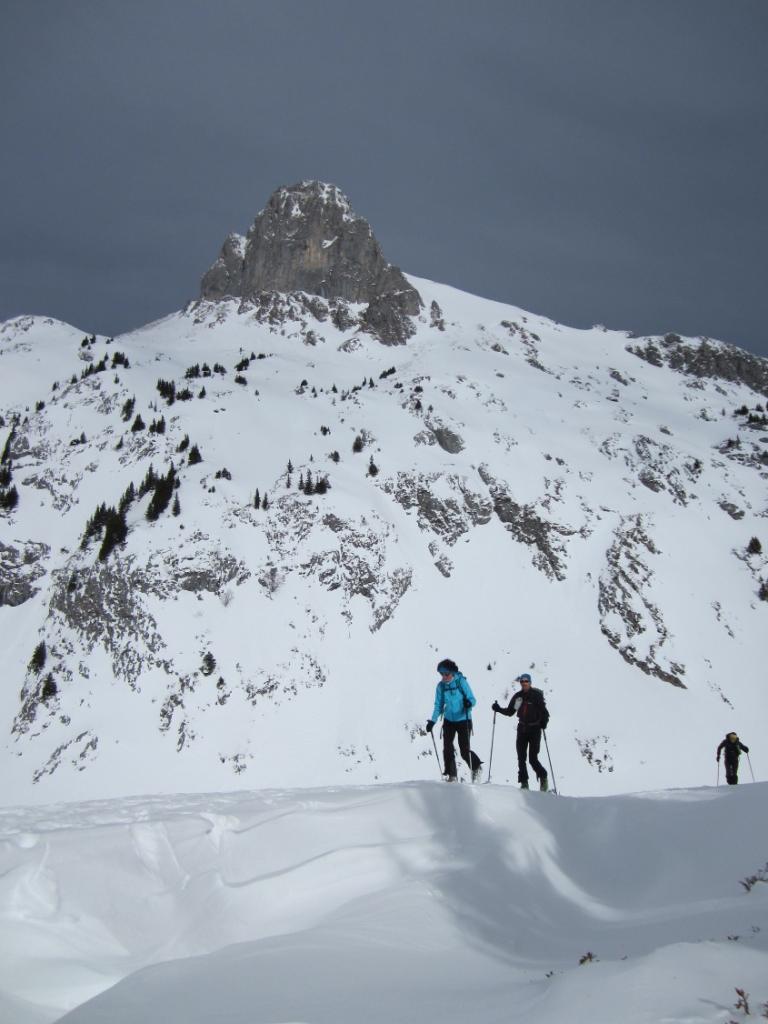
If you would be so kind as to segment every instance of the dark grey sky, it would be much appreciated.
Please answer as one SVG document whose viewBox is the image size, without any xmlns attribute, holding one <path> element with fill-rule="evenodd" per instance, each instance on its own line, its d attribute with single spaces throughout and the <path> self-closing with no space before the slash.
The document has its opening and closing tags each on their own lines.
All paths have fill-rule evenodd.
<svg viewBox="0 0 768 1024">
<path fill-rule="evenodd" d="M 371 223 L 387 258 L 407 271 L 584 327 L 596 322 L 637 332 L 707 334 L 768 356 L 765 295 L 768 290 L 768 1 L 762 0 L 398 0 L 97 0 L 2 0 L 0 39 L 0 320 L 23 312 L 57 316 L 87 331 L 115 334 L 175 310 L 198 293 L 199 280 L 230 230 L 244 232 L 275 187 L 313 177 L 337 183 Z"/>
</svg>

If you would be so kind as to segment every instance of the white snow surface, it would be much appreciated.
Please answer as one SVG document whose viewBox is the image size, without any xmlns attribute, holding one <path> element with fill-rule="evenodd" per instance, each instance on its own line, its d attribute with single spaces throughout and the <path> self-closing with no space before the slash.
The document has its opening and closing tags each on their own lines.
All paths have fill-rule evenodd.
<svg viewBox="0 0 768 1024">
<path fill-rule="evenodd" d="M 394 1021 L 679 1024 L 741 1020 L 735 988 L 749 992 L 754 1016 L 768 999 L 766 883 L 739 884 L 768 867 L 764 733 L 768 695 L 764 682 L 766 555 L 746 551 L 751 537 L 766 538 L 765 430 L 747 429 L 736 408 L 765 402 L 744 384 L 687 375 L 639 359 L 628 347 L 649 341 L 598 328 L 582 331 L 414 277 L 425 304 L 414 338 L 396 348 L 308 316 L 294 296 L 282 321 L 263 322 L 233 301 L 199 305 L 121 337 L 82 345 L 83 331 L 49 319 L 25 316 L 0 325 L 0 442 L 18 416 L 11 467 L 20 505 L 0 516 L 0 584 L 28 581 L 33 591 L 0 604 L 4 686 L 0 690 L 0 1023 L 155 1021 L 304 1024 Z M 473 746 L 493 772 L 491 785 L 443 785 L 424 723 L 432 710 L 437 660 L 456 658 L 478 698 Z M 544 690 L 553 716 L 547 735 L 558 796 L 517 790 L 513 722 L 490 713 L 525 669 Z M 103 563 L 80 539 L 93 511 L 174 461 L 182 514 L 146 521 L 147 498 L 130 506 L 128 540 Z M 752 748 L 738 787 L 724 787 L 712 754 L 731 728 Z M 133 432 L 120 411 L 130 397 L 147 424 L 163 415 L 166 433 Z M 331 479 L 327 495 L 304 497 L 295 485 L 308 472 Z M 195 395 L 168 407 L 156 388 L 159 377 Z M 84 367 L 118 351 L 131 361 L 81 379 Z M 185 436 L 201 448 L 203 462 L 191 467 L 177 448 Z M 227 373 L 187 380 L 195 363 L 222 364 Z M 40 640 L 49 658 L 38 678 L 28 663 Z M 255 489 L 269 497 L 268 510 L 252 508 Z M 234 382 L 235 364 L 256 357 Z M 430 321 L 435 301 L 445 329 Z M 57 689 L 42 697 L 46 674 Z"/>
<path fill-rule="evenodd" d="M 391 782 L 432 777 L 434 754 L 423 726 L 432 709 L 438 659 L 455 658 L 477 695 L 474 747 L 486 761 L 491 741 L 493 699 L 507 700 L 519 672 L 530 671 L 553 712 L 548 737 L 562 794 L 589 795 L 713 784 L 715 745 L 733 728 L 749 746 L 757 723 L 768 721 L 768 690 L 761 682 L 768 605 L 757 593 L 767 574 L 765 429 L 748 429 L 736 410 L 765 400 L 743 384 L 688 375 L 651 364 L 628 350 L 649 341 L 598 328 L 581 331 L 425 280 L 410 278 L 425 302 L 415 335 L 405 345 L 386 347 L 369 335 L 312 318 L 289 296 L 282 321 L 262 322 L 234 301 L 198 305 L 123 336 L 82 345 L 82 332 L 49 319 L 22 317 L 0 326 L 0 411 L 7 427 L 19 416 L 12 463 L 19 508 L 0 515 L 0 542 L 16 550 L 17 573 L 38 572 L 30 599 L 0 606 L 5 686 L 0 693 L 1 804 L 44 803 L 157 793 Z M 174 462 L 182 514 L 146 521 L 147 496 L 129 507 L 127 542 L 101 564 L 98 540 L 81 549 L 85 525 L 101 502 L 116 506 L 129 484 L 139 485 L 151 464 L 161 474 Z M 503 718 L 496 729 L 496 782 L 516 781 L 513 723 Z M 120 411 L 131 398 L 147 426 L 163 416 L 166 433 L 133 432 Z M 168 406 L 156 389 L 159 378 L 191 389 L 193 398 Z M 296 489 L 304 474 L 330 477 L 328 494 L 307 498 Z M 131 361 L 81 379 L 84 368 L 118 352 Z M 38 676 L 28 667 L 33 650 L 44 640 L 49 661 Z M 227 372 L 188 380 L 190 366 L 219 363 Z M 186 436 L 204 458 L 192 467 L 177 449 Z M 758 744 L 751 753 L 756 778 L 765 778 L 765 754 Z M 57 686 L 54 698 L 40 699 L 48 672 Z M 431 303 L 439 305 L 444 331 L 430 323 Z M 749 538 L 762 536 L 763 552 L 748 555 Z M 252 508 L 256 489 L 271 507 Z M 209 676 L 202 670 L 207 653 L 216 661 Z M 38 560 L 24 545 L 46 545 Z M 500 516 L 513 506 L 513 530 Z"/>
<path fill-rule="evenodd" d="M 768 998 L 768 884 L 741 885 L 764 866 L 768 844 L 765 784 L 597 798 L 568 798 L 497 785 L 450 785 L 437 781 L 327 788 L 139 798 L 0 811 L 0 1019 L 9 1024 L 133 1024 L 137 1021 L 246 1024 L 340 1024 L 441 1021 L 447 1024 L 588 1021 L 592 1024 L 701 1024 L 745 1019 L 735 1008 L 738 987 L 748 993 L 754 1017 Z"/>
</svg>

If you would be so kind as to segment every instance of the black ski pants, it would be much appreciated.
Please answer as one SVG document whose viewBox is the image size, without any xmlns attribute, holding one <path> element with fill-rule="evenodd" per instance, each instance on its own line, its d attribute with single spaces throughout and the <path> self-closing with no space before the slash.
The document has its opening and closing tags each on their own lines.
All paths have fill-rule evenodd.
<svg viewBox="0 0 768 1024">
<path fill-rule="evenodd" d="M 442 729 L 443 735 L 444 765 L 444 773 L 449 777 L 456 777 L 457 772 L 454 747 L 454 739 L 458 737 L 459 750 L 462 758 L 473 771 L 481 766 L 482 762 L 479 758 L 470 748 L 471 719 L 457 722 L 444 720 Z"/>
<path fill-rule="evenodd" d="M 518 779 L 519 783 L 528 782 L 529 777 L 526 764 L 526 758 L 529 762 L 531 767 L 539 780 L 547 776 L 546 770 L 538 758 L 541 743 L 542 733 L 541 726 L 520 726 L 517 731 L 516 746 L 519 770 Z"/>
<path fill-rule="evenodd" d="M 738 784 L 738 772 L 739 762 L 738 758 L 730 759 L 726 757 L 725 760 L 725 768 L 726 780 L 729 785 L 733 785 Z"/>
</svg>

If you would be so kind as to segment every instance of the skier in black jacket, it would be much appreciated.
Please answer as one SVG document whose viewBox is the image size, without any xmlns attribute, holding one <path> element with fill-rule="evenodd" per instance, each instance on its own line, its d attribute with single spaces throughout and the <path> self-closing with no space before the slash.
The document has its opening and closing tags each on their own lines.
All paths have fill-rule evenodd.
<svg viewBox="0 0 768 1024">
<path fill-rule="evenodd" d="M 531 686 L 531 676 L 524 672 L 517 680 L 520 684 L 520 690 L 513 695 L 507 708 L 503 708 L 495 701 L 491 709 L 506 716 L 517 716 L 518 720 L 516 746 L 519 769 L 518 780 L 524 790 L 529 788 L 529 778 L 526 763 L 527 758 L 539 781 L 540 789 L 545 792 L 548 788 L 548 774 L 538 759 L 542 732 L 547 727 L 549 716 L 543 692 Z"/>
<path fill-rule="evenodd" d="M 738 735 L 734 732 L 730 732 L 718 746 L 716 755 L 716 759 L 719 763 L 721 753 L 724 751 L 724 757 L 726 778 L 728 785 L 733 785 L 738 784 L 738 771 L 740 754 L 742 751 L 749 754 L 749 748 L 740 741 Z"/>
</svg>

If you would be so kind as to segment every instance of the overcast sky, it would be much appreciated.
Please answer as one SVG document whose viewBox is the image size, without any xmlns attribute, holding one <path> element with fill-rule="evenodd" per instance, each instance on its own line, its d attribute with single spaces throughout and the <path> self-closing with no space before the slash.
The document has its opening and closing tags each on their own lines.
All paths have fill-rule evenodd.
<svg viewBox="0 0 768 1024">
<path fill-rule="evenodd" d="M 200 280 L 230 230 L 245 232 L 275 187 L 313 177 L 338 184 L 373 227 L 387 259 L 411 273 L 514 304 L 569 324 L 717 337 L 768 356 L 765 297 L 768 290 L 768 0 L 276 0 L 0 0 L 0 321 L 21 313 L 52 314 L 86 331 L 114 335 L 173 311 L 198 294 Z"/>
</svg>

